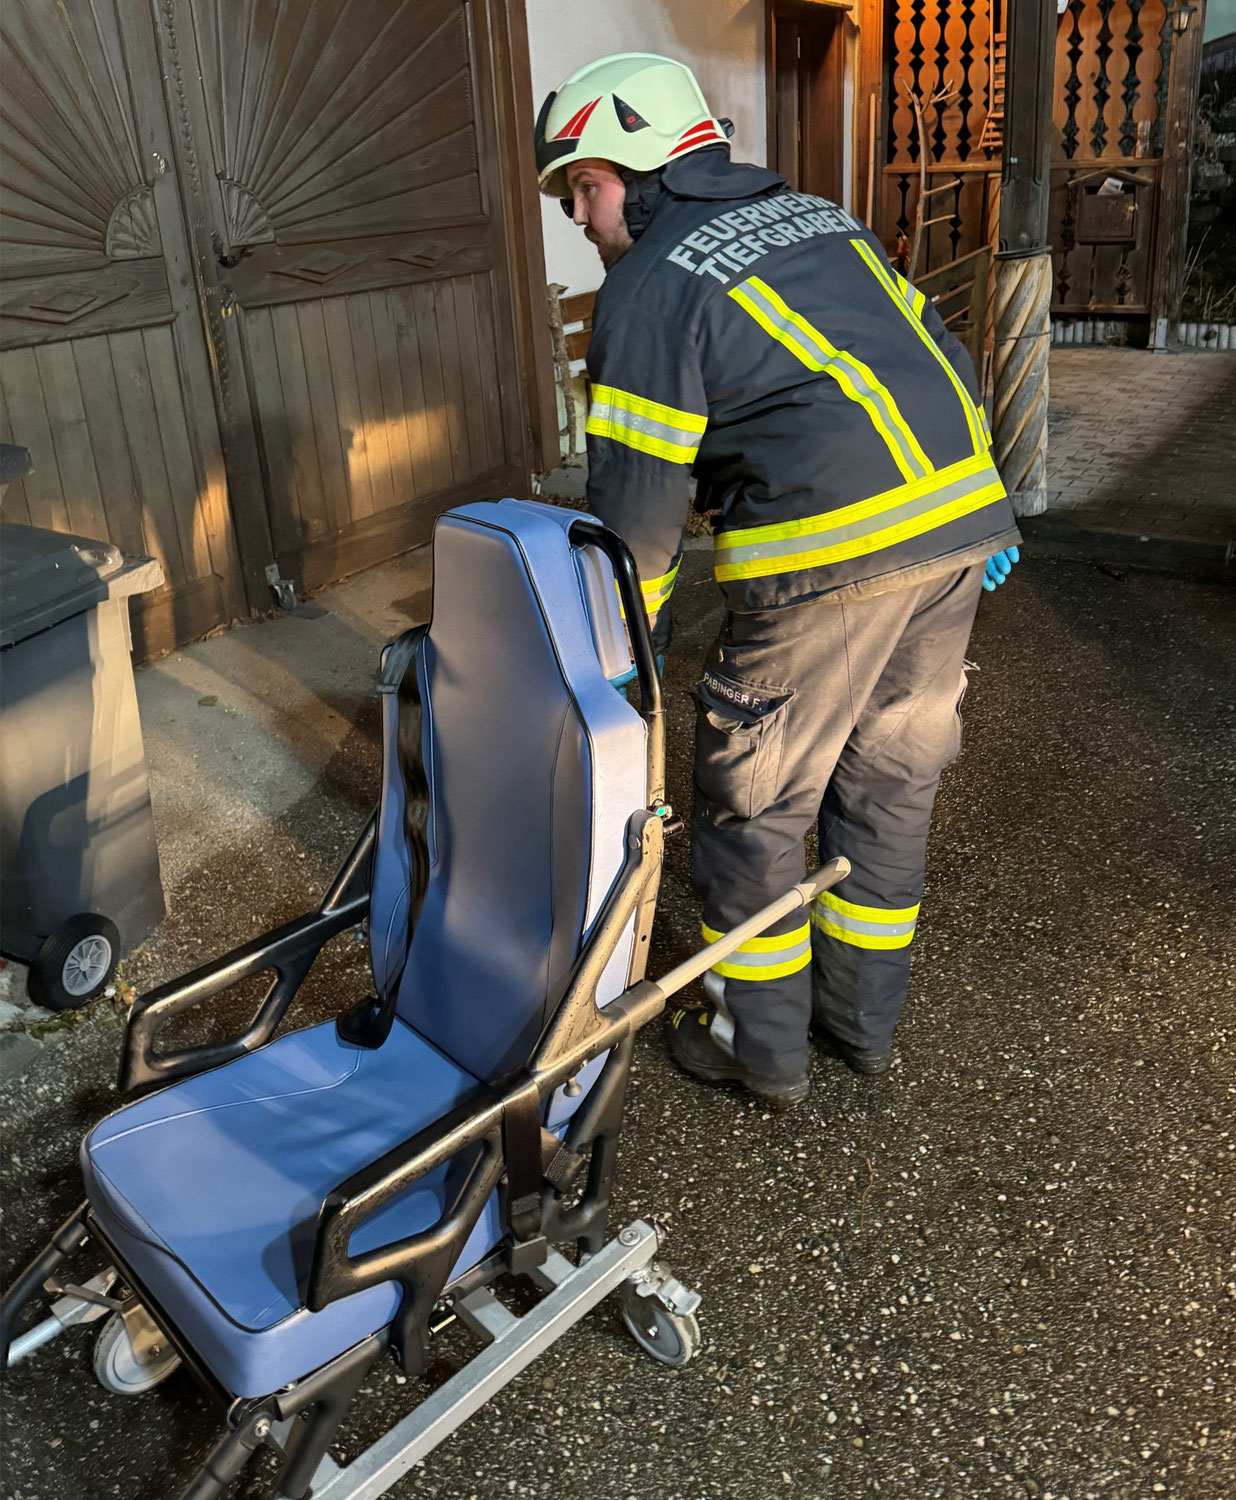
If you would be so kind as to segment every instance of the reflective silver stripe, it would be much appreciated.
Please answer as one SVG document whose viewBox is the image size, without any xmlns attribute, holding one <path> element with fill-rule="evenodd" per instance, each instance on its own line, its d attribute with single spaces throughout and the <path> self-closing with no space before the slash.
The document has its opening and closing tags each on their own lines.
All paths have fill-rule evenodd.
<svg viewBox="0 0 1236 1500">
<path fill-rule="evenodd" d="M 700 432 L 674 426 L 631 411 L 626 407 L 603 401 L 594 401 L 590 409 L 589 424 L 590 430 L 593 423 L 609 422 L 646 436 L 695 450 L 699 447 Z"/>
<path fill-rule="evenodd" d="M 856 358 L 828 346 L 810 331 L 810 326 L 788 318 L 749 280 L 741 288 L 745 296 L 758 307 L 766 319 L 780 329 L 786 340 L 804 347 L 818 363 L 835 375 L 841 373 L 852 383 L 861 398 L 879 411 L 886 440 L 895 445 L 901 460 L 900 466 L 908 478 L 922 478 L 932 471 L 905 439 L 903 419 L 883 386 L 869 382 L 865 368 Z"/>
<path fill-rule="evenodd" d="M 718 562 L 728 565 L 813 552 L 871 535 L 928 513 L 942 506 L 988 487 L 998 476 L 994 468 L 984 467 L 979 472 L 926 491 L 862 519 L 833 527 L 829 527 L 827 516 L 812 519 L 813 530 L 802 535 L 729 547 L 718 553 Z"/>
<path fill-rule="evenodd" d="M 856 934 L 883 937 L 911 935 L 915 930 L 917 917 L 906 920 L 877 922 L 860 920 L 830 907 L 818 906 L 813 915 L 818 926 L 826 921 L 830 925 Z"/>
<path fill-rule="evenodd" d="M 810 939 L 809 931 L 805 937 L 797 937 L 793 942 L 782 948 L 753 952 L 747 952 L 740 949 L 728 955 L 717 967 L 728 966 L 761 969 L 782 964 L 805 956 L 810 953 Z"/>
</svg>

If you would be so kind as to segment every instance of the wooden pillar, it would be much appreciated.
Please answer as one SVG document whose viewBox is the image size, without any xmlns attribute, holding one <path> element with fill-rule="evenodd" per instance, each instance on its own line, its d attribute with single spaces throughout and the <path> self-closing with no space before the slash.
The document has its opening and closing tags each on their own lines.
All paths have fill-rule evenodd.
<svg viewBox="0 0 1236 1500">
<path fill-rule="evenodd" d="M 1177 28 L 1172 51 L 1167 96 L 1159 208 L 1156 225 L 1151 315 L 1151 340 L 1153 348 L 1164 351 L 1175 332 L 1184 286 L 1191 170 L 1191 144 L 1197 109 L 1205 18 L 1205 0 L 1179 0 L 1174 9 L 1174 22 Z"/>
<path fill-rule="evenodd" d="M 994 378 L 994 448 L 996 461 L 1018 514 L 1037 514 L 1046 508 L 1046 467 L 1051 264 L 1047 242 L 1050 182 L 1052 93 L 1056 10 L 1055 0 L 1007 0 L 1007 71 L 995 305 Z"/>
</svg>

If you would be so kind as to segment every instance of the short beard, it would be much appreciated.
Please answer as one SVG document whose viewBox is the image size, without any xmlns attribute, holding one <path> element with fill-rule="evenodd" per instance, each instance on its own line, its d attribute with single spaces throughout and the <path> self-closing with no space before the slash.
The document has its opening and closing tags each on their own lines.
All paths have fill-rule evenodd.
<svg viewBox="0 0 1236 1500">
<path fill-rule="evenodd" d="M 604 270 L 608 272 L 618 263 L 633 246 L 633 241 L 629 240 L 623 244 L 616 244 L 612 242 L 597 242 L 597 249 Z"/>
</svg>

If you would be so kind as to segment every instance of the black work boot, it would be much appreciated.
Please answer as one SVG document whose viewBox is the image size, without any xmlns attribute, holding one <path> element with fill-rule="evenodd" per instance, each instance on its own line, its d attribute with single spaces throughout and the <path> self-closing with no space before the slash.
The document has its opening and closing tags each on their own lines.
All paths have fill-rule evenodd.
<svg viewBox="0 0 1236 1500">
<path fill-rule="evenodd" d="M 892 1060 L 892 1042 L 882 1047 L 863 1047 L 846 1042 L 837 1036 L 822 1019 L 817 1008 L 813 1005 L 811 1034 L 820 1044 L 827 1055 L 837 1058 L 853 1071 L 863 1075 L 877 1075 L 888 1071 Z"/>
<path fill-rule="evenodd" d="M 769 1078 L 752 1072 L 734 1056 L 728 1037 L 721 1039 L 730 1027 L 710 1008 L 676 1010 L 670 1017 L 671 1028 L 670 1051 L 675 1062 L 693 1077 L 711 1083 L 731 1082 L 740 1084 L 762 1101 L 778 1109 L 789 1109 L 805 1100 L 809 1092 L 809 1080 L 805 1073 L 799 1078 L 786 1080 Z M 714 1037 L 713 1027 L 719 1018 L 722 1023 Z"/>
</svg>

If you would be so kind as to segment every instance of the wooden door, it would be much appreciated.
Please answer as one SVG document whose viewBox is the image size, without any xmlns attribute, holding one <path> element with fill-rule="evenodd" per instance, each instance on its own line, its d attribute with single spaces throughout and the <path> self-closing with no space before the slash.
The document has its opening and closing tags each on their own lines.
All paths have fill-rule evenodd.
<svg viewBox="0 0 1236 1500">
<path fill-rule="evenodd" d="M 0 384 L 3 438 L 30 448 L 35 469 L 4 496 L 3 519 L 80 533 L 159 558 L 167 581 L 158 593 L 134 601 L 133 616 L 139 654 L 165 649 L 247 609 L 227 500 L 221 445 L 181 209 L 158 58 L 149 16 L 140 6 L 103 0 L 7 0 L 0 25 L 6 115 L 0 154 L 4 186 L 0 233 L 4 280 L 0 293 Z"/>
<path fill-rule="evenodd" d="M 460 500 L 523 492 L 529 468 L 512 310 L 511 233 L 505 219 L 484 10 L 455 0 L 233 0 L 207 5 L 171 0 L 161 21 L 164 48 L 185 81 L 187 122 L 201 167 L 197 180 L 201 272 L 219 319 L 216 339 L 233 350 L 243 370 L 274 554 L 280 573 L 309 588 L 426 539 L 435 514 Z"/>
<path fill-rule="evenodd" d="M 1168 159 L 1164 152 L 1173 48 L 1182 39 L 1173 32 L 1174 8 L 1159 0 L 1075 0 L 1058 23 L 1054 86 L 1050 240 L 1054 261 L 1053 314 L 1149 316 L 1154 295 L 1166 187 L 1184 223 L 1177 188 L 1180 171 L 1188 184 L 1187 154 Z M 1195 76 L 1189 90 L 1196 96 Z"/>
<path fill-rule="evenodd" d="M 772 62 L 770 108 L 773 124 L 770 141 L 769 164 L 797 191 L 801 190 L 802 170 L 802 133 L 804 106 L 802 83 L 801 42 L 802 24 L 796 19 L 778 15 L 774 12 L 770 18 L 772 41 L 770 52 Z"/>
<path fill-rule="evenodd" d="M 830 5 L 792 0 L 767 0 L 769 163 L 794 189 L 842 202 L 844 188 L 844 12 Z"/>
</svg>

